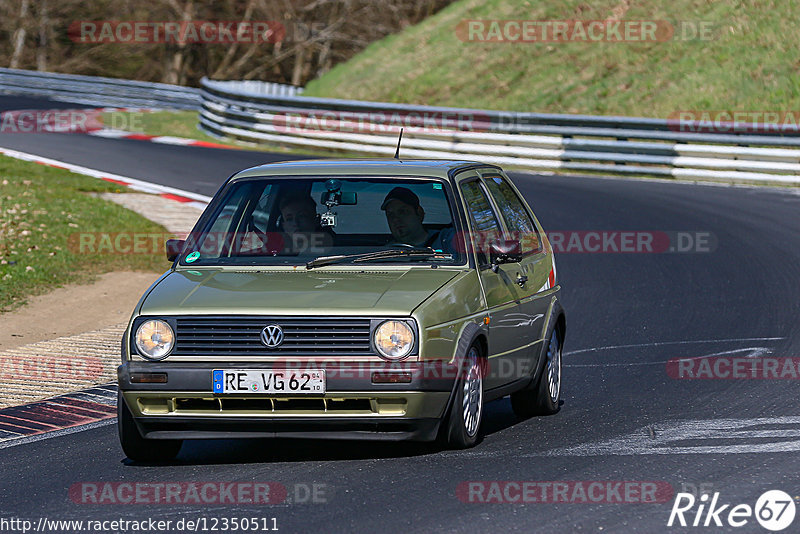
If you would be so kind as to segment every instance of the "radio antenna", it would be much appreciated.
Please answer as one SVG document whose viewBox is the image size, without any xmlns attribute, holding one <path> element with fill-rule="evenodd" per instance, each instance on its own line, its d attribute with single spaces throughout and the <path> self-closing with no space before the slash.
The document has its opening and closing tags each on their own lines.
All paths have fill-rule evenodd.
<svg viewBox="0 0 800 534">
<path fill-rule="evenodd" d="M 400 146 L 404 129 L 402 128 L 401 128 L 397 145 L 396 152 L 394 156 L 395 159 L 399 159 L 399 154 Z"/>
</svg>

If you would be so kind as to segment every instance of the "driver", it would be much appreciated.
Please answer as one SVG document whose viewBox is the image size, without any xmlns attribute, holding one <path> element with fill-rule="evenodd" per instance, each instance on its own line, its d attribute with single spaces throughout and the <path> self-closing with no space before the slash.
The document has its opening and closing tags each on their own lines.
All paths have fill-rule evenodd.
<svg viewBox="0 0 800 534">
<path fill-rule="evenodd" d="M 385 211 L 387 220 L 394 242 L 421 247 L 430 247 L 437 251 L 449 251 L 453 238 L 453 232 L 452 228 L 440 230 L 426 230 L 422 223 L 424 219 L 425 213 L 416 194 L 408 188 L 402 187 L 395 187 L 386 196 L 381 206 L 381 210 Z"/>
</svg>

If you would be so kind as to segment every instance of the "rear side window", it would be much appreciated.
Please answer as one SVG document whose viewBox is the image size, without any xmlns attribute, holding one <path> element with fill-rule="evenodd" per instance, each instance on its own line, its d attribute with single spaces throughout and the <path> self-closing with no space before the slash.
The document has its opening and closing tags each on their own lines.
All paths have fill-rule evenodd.
<svg viewBox="0 0 800 534">
<path fill-rule="evenodd" d="M 461 189 L 474 230 L 473 239 L 478 255 L 478 264 L 483 265 L 489 264 L 488 252 L 490 243 L 502 236 L 502 230 L 494 212 L 478 181 L 474 180 L 461 185 Z"/>
<path fill-rule="evenodd" d="M 520 241 L 522 253 L 527 254 L 542 251 L 540 236 L 532 220 L 519 197 L 506 180 L 498 176 L 484 177 L 486 185 L 499 209 L 512 238 Z"/>
</svg>

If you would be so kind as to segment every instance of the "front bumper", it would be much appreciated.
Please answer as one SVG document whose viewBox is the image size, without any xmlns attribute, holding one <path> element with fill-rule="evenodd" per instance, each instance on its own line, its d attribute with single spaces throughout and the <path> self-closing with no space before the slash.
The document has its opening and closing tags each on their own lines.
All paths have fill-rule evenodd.
<svg viewBox="0 0 800 534">
<path fill-rule="evenodd" d="M 191 439 L 249 437 L 321 437 L 332 439 L 430 440 L 435 438 L 439 423 L 447 408 L 455 379 L 455 367 L 442 362 L 394 364 L 368 363 L 339 363 L 332 369 L 326 366 L 326 393 L 321 395 L 272 395 L 232 394 L 220 395 L 212 393 L 212 370 L 223 367 L 229 369 L 272 369 L 272 364 L 247 362 L 203 363 L 128 362 L 118 368 L 119 387 L 123 397 L 142 435 L 150 439 Z M 373 372 L 407 372 L 412 380 L 407 383 L 372 383 Z M 132 383 L 132 373 L 167 373 L 167 383 Z"/>
</svg>

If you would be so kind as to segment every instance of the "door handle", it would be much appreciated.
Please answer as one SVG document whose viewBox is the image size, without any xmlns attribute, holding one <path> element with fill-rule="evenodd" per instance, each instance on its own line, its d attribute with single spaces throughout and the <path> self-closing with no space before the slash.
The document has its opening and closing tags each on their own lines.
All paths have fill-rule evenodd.
<svg viewBox="0 0 800 534">
<path fill-rule="evenodd" d="M 517 273 L 517 277 L 516 282 L 522 287 L 528 281 L 528 277 L 526 275 L 522 275 L 519 273 Z"/>
</svg>

